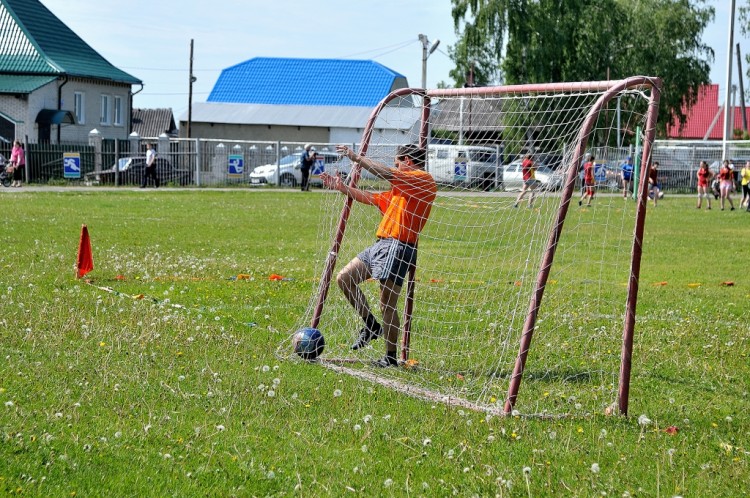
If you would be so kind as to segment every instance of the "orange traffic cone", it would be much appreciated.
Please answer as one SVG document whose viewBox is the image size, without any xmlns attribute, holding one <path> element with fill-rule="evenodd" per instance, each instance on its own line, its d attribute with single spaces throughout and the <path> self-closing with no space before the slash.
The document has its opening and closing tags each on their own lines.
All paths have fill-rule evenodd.
<svg viewBox="0 0 750 498">
<path fill-rule="evenodd" d="M 80 279 L 94 268 L 90 237 L 88 231 L 86 224 L 82 225 L 82 226 L 79 244 L 77 260 L 77 278 Z"/>
</svg>

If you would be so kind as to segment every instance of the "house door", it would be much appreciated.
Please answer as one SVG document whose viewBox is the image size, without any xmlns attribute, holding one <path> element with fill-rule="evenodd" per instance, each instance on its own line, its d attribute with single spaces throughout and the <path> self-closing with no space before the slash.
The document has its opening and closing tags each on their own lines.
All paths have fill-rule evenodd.
<svg viewBox="0 0 750 498">
<path fill-rule="evenodd" d="M 51 125 L 48 123 L 38 123 L 38 142 L 50 142 L 51 136 Z"/>
</svg>

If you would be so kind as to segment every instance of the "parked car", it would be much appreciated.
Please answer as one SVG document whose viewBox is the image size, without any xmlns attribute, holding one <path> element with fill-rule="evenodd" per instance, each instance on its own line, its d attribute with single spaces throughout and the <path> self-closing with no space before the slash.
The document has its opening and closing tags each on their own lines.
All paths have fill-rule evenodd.
<svg viewBox="0 0 750 498">
<path fill-rule="evenodd" d="M 541 182 L 540 187 L 546 190 L 558 190 L 563 187 L 564 179 L 564 172 L 559 170 L 556 171 L 541 163 L 537 168 L 535 172 L 535 178 Z M 522 160 L 518 160 L 506 165 L 503 171 L 503 183 L 505 190 L 521 190 L 523 183 Z"/>
<path fill-rule="evenodd" d="M 310 186 L 323 186 L 319 175 L 327 170 L 330 172 L 336 170 L 344 175 L 348 175 L 349 170 L 343 171 L 337 168 L 348 168 L 346 164 L 338 161 L 339 157 L 337 153 L 326 151 L 317 151 L 315 163 L 310 173 Z M 278 166 L 279 184 L 284 187 L 295 187 L 301 184 L 302 178 L 300 160 L 302 152 L 298 152 L 293 154 L 285 156 L 281 158 Z M 267 164 L 256 167 L 249 175 L 251 185 L 257 185 L 276 184 L 277 164 Z"/>
<path fill-rule="evenodd" d="M 454 145 L 432 144 L 428 146 L 427 159 L 427 171 L 431 173 L 438 184 L 453 186 L 466 186 L 480 188 L 484 190 L 489 190 L 502 184 L 502 170 L 496 148 L 490 147 Z"/>
<path fill-rule="evenodd" d="M 119 159 L 117 163 L 107 170 L 102 171 L 98 173 L 92 172 L 85 175 L 87 180 L 97 182 L 101 184 L 115 184 L 115 172 L 117 169 L 118 185 L 136 185 L 142 182 L 144 174 L 146 161 L 146 157 L 125 157 Z M 155 160 L 156 166 L 157 176 L 161 184 L 168 184 L 170 183 L 183 186 L 192 184 L 192 172 L 187 169 L 180 169 L 174 166 L 168 159 L 157 156 Z"/>
</svg>

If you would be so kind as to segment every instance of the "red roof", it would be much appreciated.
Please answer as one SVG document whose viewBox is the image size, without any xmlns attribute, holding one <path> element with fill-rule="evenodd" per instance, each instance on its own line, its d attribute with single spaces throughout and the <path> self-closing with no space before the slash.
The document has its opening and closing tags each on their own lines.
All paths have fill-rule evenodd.
<svg viewBox="0 0 750 498">
<path fill-rule="evenodd" d="M 696 139 L 702 140 L 713 123 L 710 134 L 706 137 L 710 140 L 719 140 L 723 139 L 724 109 L 719 107 L 718 101 L 719 87 L 718 83 L 699 87 L 697 100 L 687 113 L 687 120 L 685 125 L 681 130 L 676 120 L 667 127 L 667 138 Z M 738 106 L 733 108 L 734 120 L 734 128 L 742 128 L 742 108 Z M 750 107 L 745 109 L 747 118 L 750 124 Z M 686 106 L 683 105 L 683 112 L 686 112 Z"/>
</svg>

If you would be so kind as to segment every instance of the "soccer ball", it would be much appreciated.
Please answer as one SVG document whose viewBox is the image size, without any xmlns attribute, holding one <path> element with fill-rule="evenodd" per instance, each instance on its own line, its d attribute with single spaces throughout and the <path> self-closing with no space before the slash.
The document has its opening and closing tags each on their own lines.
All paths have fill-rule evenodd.
<svg viewBox="0 0 750 498">
<path fill-rule="evenodd" d="M 325 344 L 324 338 L 321 332 L 314 328 L 303 328 L 296 332 L 292 342 L 295 353 L 305 360 L 313 360 L 316 358 L 323 352 Z"/>
</svg>

